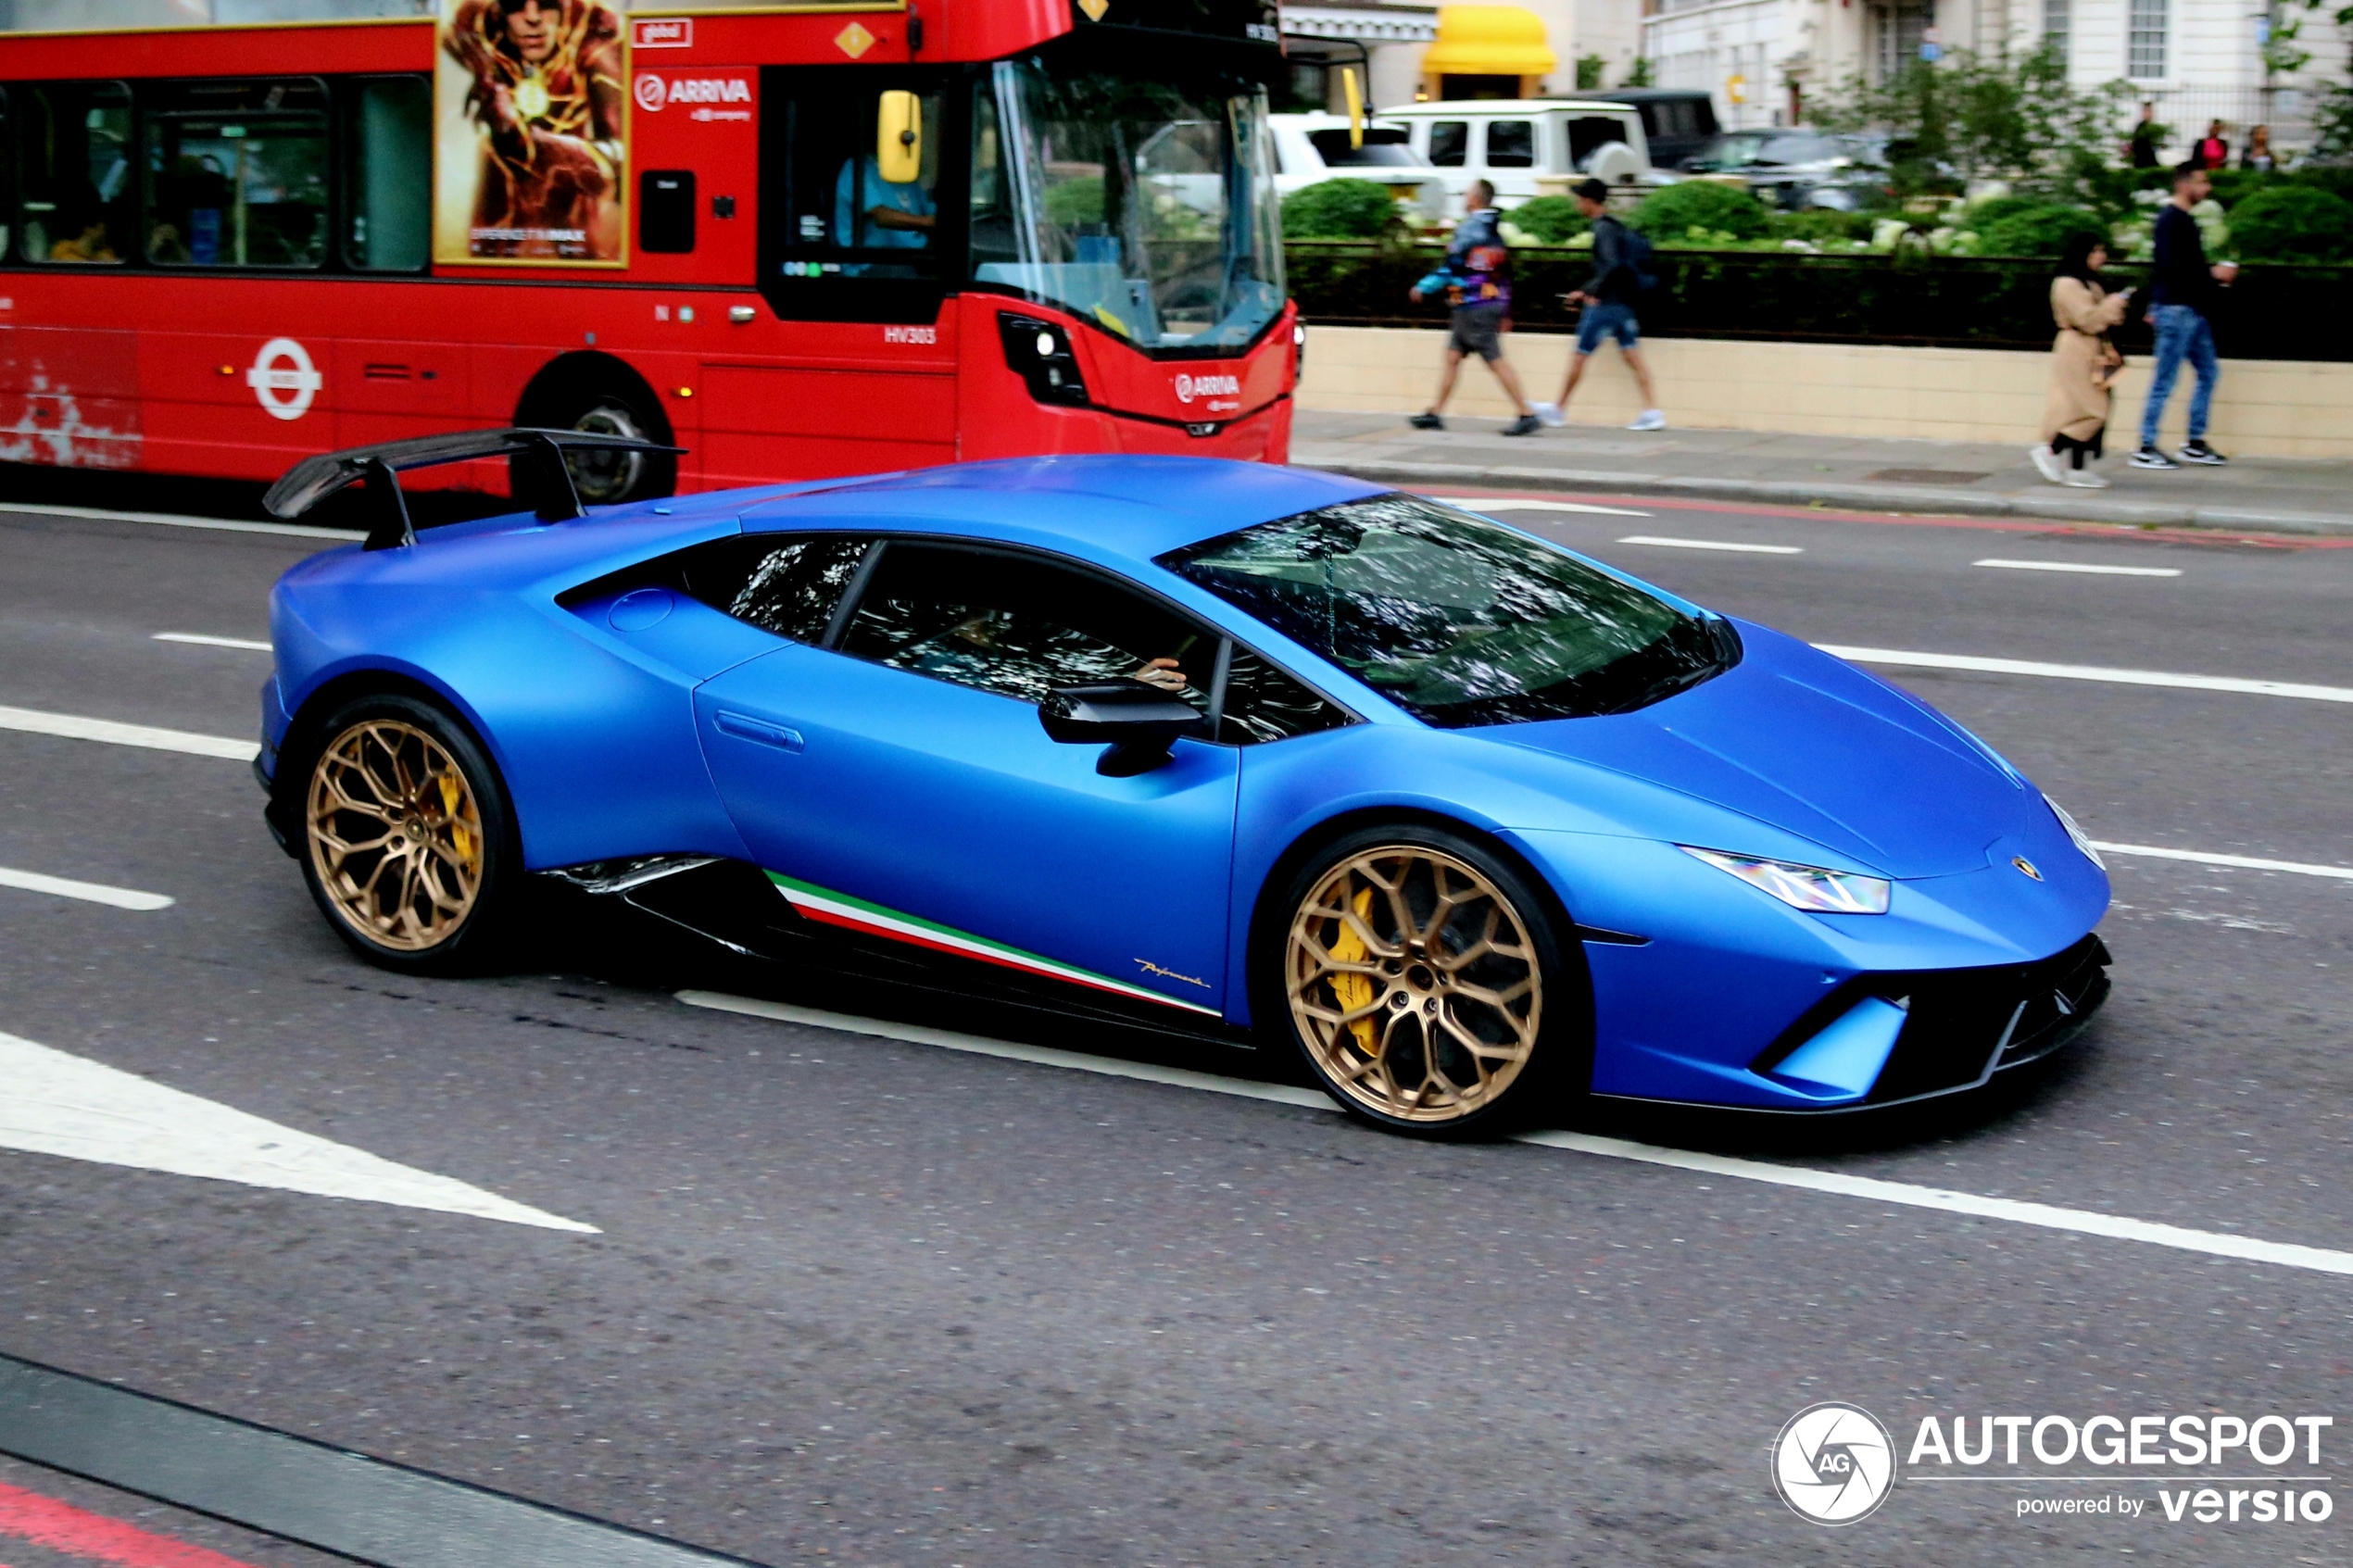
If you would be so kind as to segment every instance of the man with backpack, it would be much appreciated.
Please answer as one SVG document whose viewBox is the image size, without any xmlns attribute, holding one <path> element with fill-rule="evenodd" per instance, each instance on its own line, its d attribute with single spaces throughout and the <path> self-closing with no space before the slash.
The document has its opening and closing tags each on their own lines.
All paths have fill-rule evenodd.
<svg viewBox="0 0 2353 1568">
<path fill-rule="evenodd" d="M 1642 410 L 1628 429 L 1655 432 L 1667 426 L 1647 365 L 1639 349 L 1639 330 L 1633 305 L 1642 291 L 1655 285 L 1649 242 L 1607 212 L 1608 188 L 1597 179 L 1587 179 L 1572 191 L 1579 209 L 1592 225 L 1594 271 L 1585 286 L 1564 296 L 1567 304 L 1583 307 L 1575 351 L 1557 403 L 1536 405 L 1537 415 L 1546 425 L 1558 426 L 1566 422 L 1564 411 L 1585 372 L 1590 358 L 1605 338 L 1615 337 L 1641 391 Z"/>
<path fill-rule="evenodd" d="M 1475 353 L 1490 366 L 1516 411 L 1516 418 L 1501 433 L 1511 436 L 1534 435 L 1541 426 L 1524 395 L 1516 372 L 1505 358 L 1500 334 L 1508 330 L 1511 301 L 1508 249 L 1502 236 L 1492 185 L 1480 179 L 1466 190 L 1465 216 L 1454 231 L 1443 266 L 1417 282 L 1408 295 L 1415 302 L 1441 292 L 1452 307 L 1449 336 L 1436 397 L 1427 411 L 1409 417 L 1408 423 L 1417 429 L 1444 430 L 1442 411 L 1454 388 L 1463 359 Z"/>
</svg>

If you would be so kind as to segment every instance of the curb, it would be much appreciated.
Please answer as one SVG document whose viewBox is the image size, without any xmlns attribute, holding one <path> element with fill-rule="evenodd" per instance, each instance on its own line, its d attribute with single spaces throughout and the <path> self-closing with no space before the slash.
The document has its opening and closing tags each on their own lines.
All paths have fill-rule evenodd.
<svg viewBox="0 0 2353 1568">
<path fill-rule="evenodd" d="M 2184 527 L 2242 532 L 2258 531 L 2325 536 L 2353 536 L 2353 513 L 2297 511 L 2243 506 L 2196 506 L 2049 495 L 1985 494 L 1952 487 L 1755 481 L 1556 468 L 1391 461 L 1300 464 L 1361 479 L 1402 483 L 1440 482 L 1504 488 L 1535 488 L 1845 508 L 1854 509 L 2035 519 L 2136 527 Z"/>
</svg>

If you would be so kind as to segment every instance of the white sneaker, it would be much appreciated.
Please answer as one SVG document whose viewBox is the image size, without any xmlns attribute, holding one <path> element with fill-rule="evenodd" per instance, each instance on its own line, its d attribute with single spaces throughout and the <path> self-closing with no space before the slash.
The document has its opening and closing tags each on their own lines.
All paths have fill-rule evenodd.
<svg viewBox="0 0 2353 1568">
<path fill-rule="evenodd" d="M 1662 410 L 1653 408 L 1642 411 L 1627 428 L 1633 431 L 1659 431 L 1667 427 Z"/>
<path fill-rule="evenodd" d="M 2110 482 L 2096 474 L 2082 470 L 2067 470 L 2059 483 L 2070 487 L 2101 489 L 2109 487 Z"/>
<path fill-rule="evenodd" d="M 1531 404 L 1532 410 L 1544 427 L 1560 428 L 1567 422 L 1560 404 L 1548 402 L 1536 402 Z"/>
<path fill-rule="evenodd" d="M 2046 482 L 2056 484 L 2069 483 L 2057 454 L 2045 445 L 2039 445 L 2030 448 L 2029 457 L 2036 470 Z"/>
</svg>

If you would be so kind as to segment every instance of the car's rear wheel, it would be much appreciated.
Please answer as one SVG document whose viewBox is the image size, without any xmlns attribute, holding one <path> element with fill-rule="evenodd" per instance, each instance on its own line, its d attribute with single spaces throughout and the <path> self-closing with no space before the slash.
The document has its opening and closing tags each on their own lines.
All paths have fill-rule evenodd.
<svg viewBox="0 0 2353 1568">
<path fill-rule="evenodd" d="M 339 934 L 362 956 L 392 969 L 437 972 L 471 967 L 500 946 L 510 882 L 517 880 L 508 801 L 495 770 L 464 727 L 430 703 L 385 695 L 350 703 L 329 718 L 305 782 L 303 865 L 312 895 Z"/>
<path fill-rule="evenodd" d="M 1282 935 L 1280 1003 L 1287 1026 L 1318 1081 L 1351 1113 L 1381 1126 L 1426 1135 L 1464 1136 L 1503 1132 L 1557 1104 L 1557 1086 L 1587 1009 L 1573 1003 L 1544 904 L 1516 868 L 1462 835 L 1402 824 L 1352 834 L 1309 861 L 1292 882 Z"/>
</svg>

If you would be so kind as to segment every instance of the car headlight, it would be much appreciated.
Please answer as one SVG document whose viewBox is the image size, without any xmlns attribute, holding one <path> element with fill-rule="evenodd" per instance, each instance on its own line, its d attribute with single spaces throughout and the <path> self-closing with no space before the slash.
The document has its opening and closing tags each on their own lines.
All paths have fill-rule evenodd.
<svg viewBox="0 0 2353 1568">
<path fill-rule="evenodd" d="M 2105 861 L 2091 840 L 2070 813 L 2045 794 L 2044 798 L 2078 849 L 2096 866 L 2105 871 Z"/>
<path fill-rule="evenodd" d="M 1686 853 L 1736 877 L 1793 908 L 1808 912 L 1852 914 L 1884 914 L 1890 907 L 1892 884 L 1888 880 L 1816 867 L 1687 846 L 1677 846 Z"/>
</svg>

